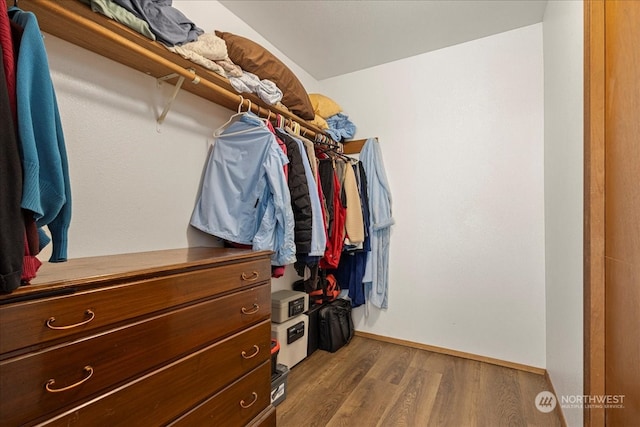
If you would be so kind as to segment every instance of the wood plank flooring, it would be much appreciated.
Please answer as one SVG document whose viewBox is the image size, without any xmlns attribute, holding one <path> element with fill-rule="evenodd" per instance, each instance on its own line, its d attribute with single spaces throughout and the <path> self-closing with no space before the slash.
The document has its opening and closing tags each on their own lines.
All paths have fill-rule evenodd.
<svg viewBox="0 0 640 427">
<path fill-rule="evenodd" d="M 548 427 L 562 426 L 557 412 L 545 414 L 535 409 L 534 398 L 540 391 L 551 390 L 543 375 L 536 374 L 356 336 L 349 344 L 334 354 L 319 350 L 290 370 L 287 380 L 287 397 L 277 408 L 278 427 L 327 426 L 369 427 L 374 426 L 443 427 L 499 427 L 503 426 Z"/>
</svg>

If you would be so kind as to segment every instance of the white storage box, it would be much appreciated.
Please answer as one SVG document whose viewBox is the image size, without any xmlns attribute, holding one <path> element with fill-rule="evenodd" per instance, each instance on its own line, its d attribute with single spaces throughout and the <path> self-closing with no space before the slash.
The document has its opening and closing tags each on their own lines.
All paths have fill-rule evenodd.
<svg viewBox="0 0 640 427">
<path fill-rule="evenodd" d="M 277 356 L 277 363 L 286 365 L 291 368 L 304 359 L 307 354 L 308 316 L 300 315 L 282 323 L 271 323 L 271 337 L 277 339 L 280 345 L 280 349 Z"/>
</svg>

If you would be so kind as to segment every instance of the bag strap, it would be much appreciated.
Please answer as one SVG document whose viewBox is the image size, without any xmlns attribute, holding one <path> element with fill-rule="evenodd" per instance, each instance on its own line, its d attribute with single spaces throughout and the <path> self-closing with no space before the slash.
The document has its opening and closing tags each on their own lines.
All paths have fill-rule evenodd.
<svg viewBox="0 0 640 427">
<path fill-rule="evenodd" d="M 341 290 L 339 285 L 333 274 L 328 274 L 326 277 L 326 295 L 328 300 L 331 301 L 336 300 L 339 295 Z"/>
<path fill-rule="evenodd" d="M 342 335 L 343 341 L 343 342 L 347 343 L 351 341 L 352 336 L 350 332 L 351 328 L 351 315 L 350 311 L 346 308 L 340 307 L 341 311 L 342 309 L 346 315 L 347 319 L 346 325 L 341 324 L 340 331 Z M 350 303 L 345 300 L 335 300 L 338 301 L 344 301 L 344 303 Z M 345 328 L 347 329 L 345 332 Z"/>
</svg>

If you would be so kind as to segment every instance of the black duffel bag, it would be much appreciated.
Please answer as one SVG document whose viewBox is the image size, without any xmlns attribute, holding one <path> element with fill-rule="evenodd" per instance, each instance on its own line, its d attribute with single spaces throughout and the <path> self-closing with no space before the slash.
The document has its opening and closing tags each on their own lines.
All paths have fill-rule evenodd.
<svg viewBox="0 0 640 427">
<path fill-rule="evenodd" d="M 352 318 L 352 309 L 350 301 L 343 299 L 338 299 L 326 304 L 318 310 L 319 336 L 319 348 L 333 353 L 351 341 L 354 334 L 354 326 Z"/>
</svg>

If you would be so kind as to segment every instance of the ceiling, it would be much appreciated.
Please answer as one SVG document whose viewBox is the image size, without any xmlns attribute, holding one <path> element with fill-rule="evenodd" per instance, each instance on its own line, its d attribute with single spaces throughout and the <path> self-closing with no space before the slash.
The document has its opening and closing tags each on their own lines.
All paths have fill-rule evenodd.
<svg viewBox="0 0 640 427">
<path fill-rule="evenodd" d="M 547 0 L 428 0 L 394 1 L 372 0 L 286 0 L 282 1 L 260 0 L 250 1 L 240 0 L 220 1 L 224 6 L 248 24 L 292 60 L 318 80 L 340 75 L 521 27 L 534 24 L 542 21 Z"/>
</svg>

